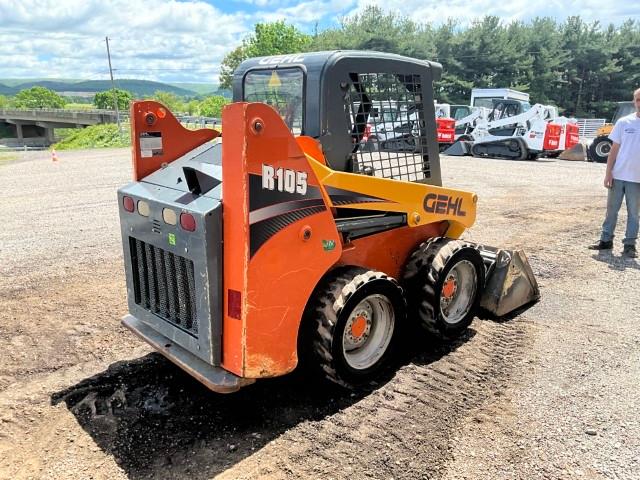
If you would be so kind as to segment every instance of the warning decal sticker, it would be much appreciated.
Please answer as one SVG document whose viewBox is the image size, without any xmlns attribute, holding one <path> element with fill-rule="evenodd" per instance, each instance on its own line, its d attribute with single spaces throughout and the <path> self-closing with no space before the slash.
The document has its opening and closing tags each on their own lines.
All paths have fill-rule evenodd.
<svg viewBox="0 0 640 480">
<path fill-rule="evenodd" d="M 140 134 L 140 139 L 139 137 L 140 144 L 141 156 L 145 158 L 163 155 L 162 136 L 161 132 L 145 132 Z"/>
</svg>

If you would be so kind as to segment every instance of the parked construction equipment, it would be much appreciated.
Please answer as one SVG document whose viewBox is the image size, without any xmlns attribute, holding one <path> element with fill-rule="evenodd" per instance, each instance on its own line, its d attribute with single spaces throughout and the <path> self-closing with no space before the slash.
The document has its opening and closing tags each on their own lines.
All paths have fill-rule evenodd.
<svg viewBox="0 0 640 480">
<path fill-rule="evenodd" d="M 603 125 L 596 131 L 596 135 L 588 149 L 588 156 L 591 161 L 602 163 L 606 163 L 611 149 L 612 143 L 608 136 L 611 132 L 615 123 L 621 118 L 635 112 L 634 102 L 628 101 L 623 102 L 619 102 L 616 111 L 612 120 L 612 123 Z"/>
<path fill-rule="evenodd" d="M 372 102 L 372 107 L 364 134 L 361 141 L 363 149 L 370 151 L 396 151 L 400 149 L 409 150 L 416 150 L 416 141 L 420 135 L 418 111 L 412 107 L 400 106 L 393 100 L 384 105 L 377 102 Z M 436 132 L 440 152 L 449 147 L 455 141 L 455 119 L 449 118 L 450 112 L 449 105 L 444 105 L 435 104 L 436 112 Z M 441 109 L 446 107 L 445 112 Z"/>
<path fill-rule="evenodd" d="M 152 101 L 133 102 L 131 113 L 134 181 L 118 190 L 129 310 L 122 323 L 215 392 L 232 392 L 259 379 L 286 374 L 296 368 L 300 357 L 335 383 L 354 388 L 379 378 L 407 339 L 404 335 L 414 321 L 439 338 L 452 339 L 467 329 L 479 305 L 500 316 L 539 298 L 538 287 L 524 253 L 491 248 L 458 238 L 475 222 L 478 199 L 474 193 L 442 186 L 432 86 L 442 73 L 440 64 L 383 53 L 337 51 L 255 58 L 243 62 L 233 74 L 233 103 L 223 109 L 224 141 L 215 130 L 186 131 L 163 105 Z M 373 102 L 393 102 L 416 113 L 418 119 L 412 148 L 400 142 L 395 149 L 372 151 L 362 148 Z"/>
<path fill-rule="evenodd" d="M 508 99 L 493 99 L 493 108 L 487 116 L 479 115 L 475 122 L 475 127 L 464 137 L 460 137 L 458 141 L 444 152 L 449 155 L 472 155 L 478 157 L 502 158 L 517 160 L 534 159 L 543 154 L 556 155 L 578 142 L 577 127 L 568 119 L 558 116 L 556 107 L 537 104 L 532 106 L 526 102 Z"/>
<path fill-rule="evenodd" d="M 438 140 L 441 152 L 450 147 L 454 142 L 462 137 L 466 139 L 475 126 L 479 118 L 486 116 L 489 110 L 482 107 L 471 107 L 467 105 L 452 105 L 444 103 L 437 103 L 435 104 L 438 127 Z M 447 126 L 445 131 L 445 121 Z"/>
</svg>

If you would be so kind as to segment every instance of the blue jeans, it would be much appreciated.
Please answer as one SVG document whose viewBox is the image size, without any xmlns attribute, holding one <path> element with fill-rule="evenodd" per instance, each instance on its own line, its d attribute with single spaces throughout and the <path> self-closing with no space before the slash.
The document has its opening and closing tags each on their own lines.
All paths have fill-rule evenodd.
<svg viewBox="0 0 640 480">
<path fill-rule="evenodd" d="M 612 188 L 608 190 L 606 217 L 602 227 L 601 241 L 612 241 L 614 237 L 614 233 L 617 221 L 618 213 L 622 203 L 623 197 L 626 199 L 627 217 L 626 233 L 623 242 L 624 245 L 635 245 L 638 234 L 639 226 L 640 198 L 640 183 L 625 181 L 614 179 Z"/>
</svg>

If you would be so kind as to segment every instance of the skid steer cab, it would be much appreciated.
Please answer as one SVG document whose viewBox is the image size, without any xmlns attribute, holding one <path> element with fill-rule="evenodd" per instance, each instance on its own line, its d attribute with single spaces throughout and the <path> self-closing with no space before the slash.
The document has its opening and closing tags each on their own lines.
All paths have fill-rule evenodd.
<svg viewBox="0 0 640 480">
<path fill-rule="evenodd" d="M 283 375 L 295 369 L 301 356 L 328 379 L 349 388 L 368 383 L 391 365 L 395 352 L 405 340 L 401 334 L 413 322 L 447 340 L 466 330 L 480 305 L 500 316 L 538 298 L 538 288 L 523 253 L 492 249 L 456 239 L 476 221 L 477 195 L 441 185 L 432 85 L 440 76 L 441 66 L 435 63 L 375 52 L 338 51 L 258 58 L 244 61 L 234 73 L 233 101 L 222 113 L 223 140 L 216 130 L 187 131 L 163 105 L 150 101 L 133 102 L 131 113 L 134 181 L 118 191 L 129 309 L 122 323 L 144 340 L 215 392 L 232 392 L 261 378 Z M 366 131 L 391 130 L 384 145 L 367 143 Z M 371 116 L 372 105 L 385 106 L 385 116 Z"/>
</svg>

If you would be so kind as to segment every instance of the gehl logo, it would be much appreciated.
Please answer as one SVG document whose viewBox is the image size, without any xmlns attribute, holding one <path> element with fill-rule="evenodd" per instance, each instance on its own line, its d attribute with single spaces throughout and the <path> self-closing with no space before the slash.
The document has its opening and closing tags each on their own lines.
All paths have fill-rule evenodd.
<svg viewBox="0 0 640 480">
<path fill-rule="evenodd" d="M 425 196 L 424 203 L 424 209 L 426 212 L 440 214 L 452 214 L 458 216 L 466 216 L 466 212 L 462 210 L 462 197 L 456 197 L 456 198 L 443 194 L 430 193 Z"/>
</svg>

